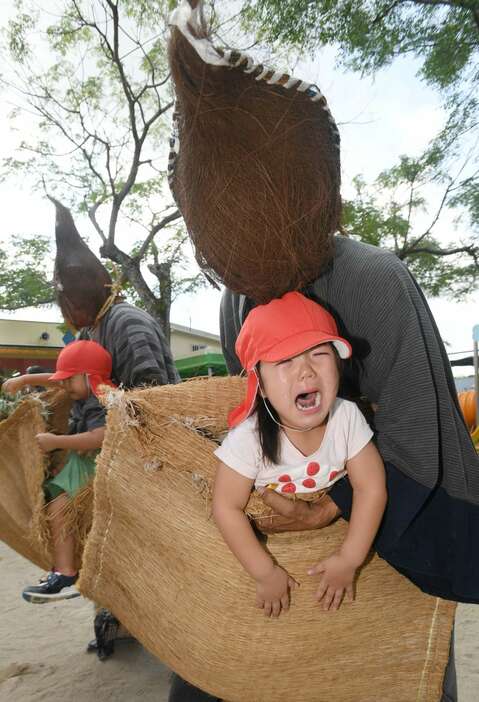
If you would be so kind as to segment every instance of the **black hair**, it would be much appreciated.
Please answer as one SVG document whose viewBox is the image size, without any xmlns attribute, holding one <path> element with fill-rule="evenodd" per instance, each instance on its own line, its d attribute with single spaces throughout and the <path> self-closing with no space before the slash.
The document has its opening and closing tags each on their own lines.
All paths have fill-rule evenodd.
<svg viewBox="0 0 479 702">
<path fill-rule="evenodd" d="M 270 405 L 266 408 L 265 404 L 269 401 L 262 396 L 258 396 L 256 409 L 259 438 L 263 457 L 267 463 L 275 464 L 279 463 L 280 458 L 279 453 L 280 446 L 279 437 L 280 426 L 273 420 L 268 411 L 269 410 L 278 423 L 279 418 L 275 409 Z"/>
<path fill-rule="evenodd" d="M 256 410 L 259 439 L 263 457 L 266 463 L 274 464 L 278 464 L 281 458 L 280 453 L 280 434 L 279 417 L 273 406 L 269 403 L 268 399 L 261 396 L 258 391 Z M 343 367 L 343 360 L 340 356 L 334 344 L 329 342 L 335 353 L 335 357 L 339 374 L 340 383 Z M 259 366 L 257 369 L 258 377 L 260 377 Z"/>
</svg>

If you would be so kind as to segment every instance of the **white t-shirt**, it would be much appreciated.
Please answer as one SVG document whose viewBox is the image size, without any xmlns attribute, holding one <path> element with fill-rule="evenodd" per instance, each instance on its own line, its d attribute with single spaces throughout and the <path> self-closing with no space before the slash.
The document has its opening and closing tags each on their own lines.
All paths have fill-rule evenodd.
<svg viewBox="0 0 479 702">
<path fill-rule="evenodd" d="M 266 463 L 263 457 L 258 434 L 256 413 L 231 430 L 214 454 L 229 467 L 246 477 L 255 481 L 255 487 L 274 486 L 275 491 L 284 493 L 313 492 L 330 486 L 346 474 L 345 462 L 355 456 L 371 440 L 373 433 L 362 414 L 355 404 L 337 397 L 330 412 L 324 436 L 320 446 L 312 455 L 305 456 L 294 446 L 283 431 L 280 432 L 280 464 Z"/>
</svg>

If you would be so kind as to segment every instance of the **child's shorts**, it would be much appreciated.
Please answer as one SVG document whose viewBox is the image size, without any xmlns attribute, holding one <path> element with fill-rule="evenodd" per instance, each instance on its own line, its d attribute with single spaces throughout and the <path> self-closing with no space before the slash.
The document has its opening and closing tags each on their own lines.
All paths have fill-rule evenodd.
<svg viewBox="0 0 479 702">
<path fill-rule="evenodd" d="M 60 472 L 55 476 L 46 480 L 43 484 L 46 500 L 51 501 L 63 493 L 72 498 L 93 478 L 96 468 L 96 457 L 99 452 L 92 452 L 82 455 L 72 451 L 68 455 L 66 463 Z"/>
</svg>

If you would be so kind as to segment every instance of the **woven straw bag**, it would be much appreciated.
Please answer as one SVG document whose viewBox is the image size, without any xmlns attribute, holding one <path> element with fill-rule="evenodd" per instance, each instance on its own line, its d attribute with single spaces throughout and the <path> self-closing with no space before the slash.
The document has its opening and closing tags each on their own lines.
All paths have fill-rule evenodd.
<svg viewBox="0 0 479 702">
<path fill-rule="evenodd" d="M 35 439 L 36 434 L 49 431 L 56 433 L 66 433 L 71 401 L 62 390 L 51 390 L 40 394 L 33 394 L 25 399 L 8 418 L 0 423 L 0 444 L 2 448 L 0 455 L 0 539 L 16 551 L 43 569 L 48 570 L 52 564 L 48 522 L 45 507 L 43 484 L 49 464 L 46 456 L 40 449 Z M 92 487 L 79 494 L 72 502 L 66 514 L 66 530 L 74 532 L 77 536 L 77 562 L 80 564 L 84 541 L 91 525 L 92 513 Z M 62 452 L 53 454 L 49 467 L 60 469 L 64 456 Z"/>
<path fill-rule="evenodd" d="M 323 612 L 313 600 L 315 582 L 306 576 L 307 567 L 334 551 L 344 538 L 345 523 L 341 520 L 325 530 L 269 536 L 266 546 L 276 560 L 302 584 L 293 594 L 291 611 L 277 620 L 266 619 L 255 607 L 255 586 L 225 545 L 210 515 L 210 496 L 215 467 L 214 449 L 216 439 L 225 431 L 227 413 L 244 395 L 244 381 L 238 378 L 214 378 L 126 393 L 111 394 L 106 436 L 95 479 L 94 522 L 85 550 L 79 587 L 83 594 L 111 610 L 136 638 L 177 673 L 209 693 L 232 702 L 276 702 L 282 698 L 299 702 L 411 702 L 437 702 L 447 659 L 455 605 L 422 593 L 375 555 L 360 571 L 355 603 L 344 603 L 337 613 Z M 258 505 L 248 507 L 257 513 Z"/>
</svg>

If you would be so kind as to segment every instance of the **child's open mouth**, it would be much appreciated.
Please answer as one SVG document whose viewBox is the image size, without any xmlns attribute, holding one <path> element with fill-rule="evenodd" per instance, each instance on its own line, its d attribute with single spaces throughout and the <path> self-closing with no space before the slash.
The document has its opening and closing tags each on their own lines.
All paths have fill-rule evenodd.
<svg viewBox="0 0 479 702">
<path fill-rule="evenodd" d="M 303 393 L 299 394 L 296 398 L 295 403 L 297 409 L 304 412 L 319 407 L 321 399 L 320 391 L 313 391 L 315 392 Z"/>
</svg>

